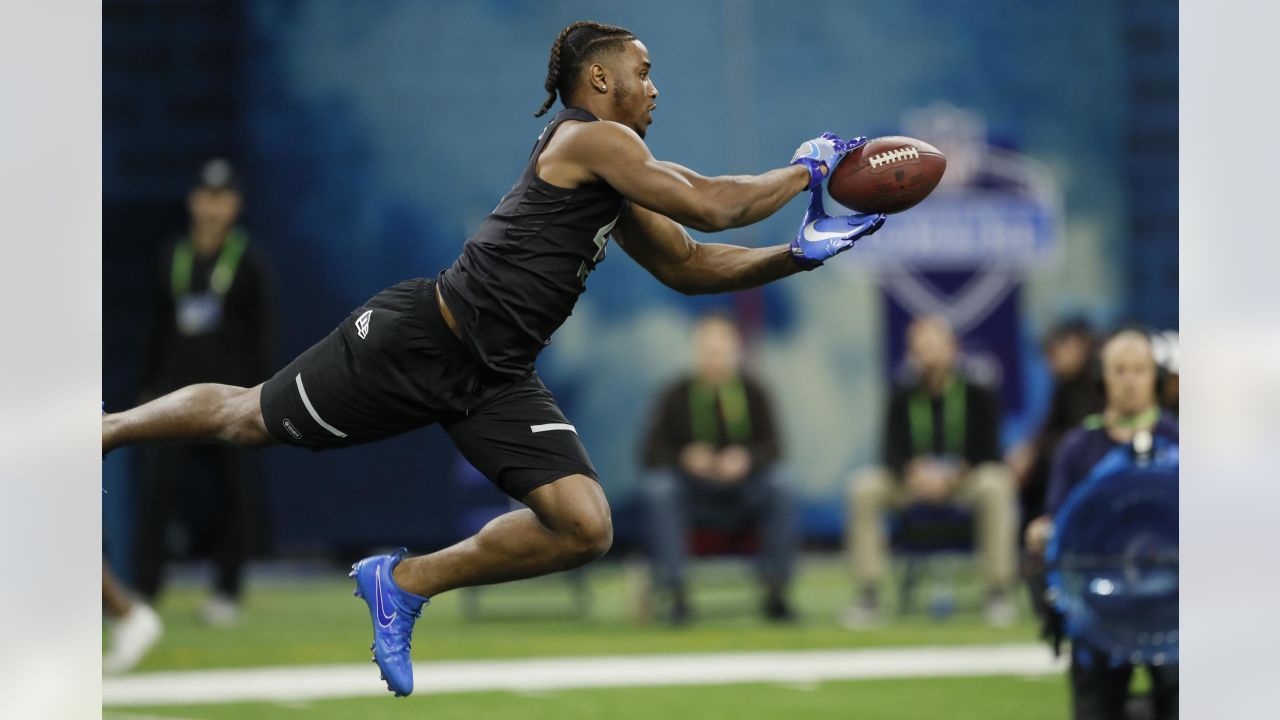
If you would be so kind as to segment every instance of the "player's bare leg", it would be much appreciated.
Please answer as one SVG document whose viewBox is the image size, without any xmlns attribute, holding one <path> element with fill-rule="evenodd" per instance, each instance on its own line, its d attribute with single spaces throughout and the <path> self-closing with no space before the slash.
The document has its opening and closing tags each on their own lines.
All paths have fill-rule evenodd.
<svg viewBox="0 0 1280 720">
<path fill-rule="evenodd" d="M 605 553 L 612 543 L 612 527 L 608 504 L 598 483 L 584 475 L 569 475 L 532 491 L 524 499 L 530 509 L 509 512 L 493 520 L 474 536 L 439 552 L 404 560 L 403 549 L 393 554 L 368 557 L 353 565 L 350 576 L 355 578 L 355 595 L 366 602 L 373 625 L 372 661 L 377 664 L 389 690 L 399 697 L 413 693 L 413 672 L 410 651 L 413 626 L 430 597 L 453 588 L 494 583 L 540 575 L 585 564 Z"/>
<path fill-rule="evenodd" d="M 151 441 L 218 441 L 244 446 L 261 446 L 277 442 L 266 429 L 261 413 L 260 402 L 261 385 L 250 388 L 208 383 L 187 386 L 137 407 L 123 412 L 103 415 L 102 450 L 104 455 L 117 447 L 131 443 Z"/>
<path fill-rule="evenodd" d="M 612 526 L 609 506 L 599 482 L 582 475 L 572 475 L 532 490 L 523 500 L 530 508 L 506 513 L 488 523 L 477 534 L 443 550 L 423 556 L 405 559 L 394 568 L 393 579 L 403 589 L 426 598 L 459 587 L 497 583 L 542 575 L 583 565 L 603 555 L 612 544 Z"/>
</svg>

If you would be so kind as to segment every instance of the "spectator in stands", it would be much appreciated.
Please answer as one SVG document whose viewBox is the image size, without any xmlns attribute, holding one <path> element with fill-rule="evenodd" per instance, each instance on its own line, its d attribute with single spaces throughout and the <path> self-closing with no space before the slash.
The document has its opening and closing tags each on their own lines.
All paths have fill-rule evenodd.
<svg viewBox="0 0 1280 720">
<path fill-rule="evenodd" d="M 770 620 L 787 620 L 794 617 L 785 593 L 792 576 L 798 540 L 793 495 L 780 463 L 781 445 L 771 402 L 762 384 L 740 370 L 742 341 L 734 322 L 725 316 L 714 314 L 699 319 L 693 334 L 694 372 L 673 382 L 661 393 L 649 427 L 644 456 L 646 471 L 639 488 L 647 511 L 647 529 L 656 579 L 672 596 L 670 620 L 674 625 L 688 622 L 691 614 L 686 584 L 689 529 L 693 527 L 727 531 L 756 527 L 760 543 L 760 570 L 765 589 L 763 612 Z"/>
<path fill-rule="evenodd" d="M 1087 478 L 1096 464 L 1115 448 L 1134 443 L 1144 433 L 1147 439 L 1141 444 L 1150 445 L 1152 436 L 1178 443 L 1178 428 L 1174 419 L 1158 406 L 1156 391 L 1157 367 L 1151 339 L 1139 330 L 1124 330 L 1112 336 L 1102 347 L 1101 356 L 1106 403 L 1103 413 L 1086 419 L 1085 423 L 1064 438 L 1053 458 L 1044 514 L 1031 522 L 1027 529 L 1025 542 L 1029 553 L 1041 558 L 1053 531 L 1053 518 L 1074 488 Z M 1112 667 L 1106 662 L 1080 661 L 1079 648 L 1074 648 L 1070 676 L 1075 720 L 1107 720 L 1124 717 L 1133 666 Z M 1156 720 L 1177 717 L 1178 680 L 1176 664 L 1150 667 Z"/>
<path fill-rule="evenodd" d="M 1058 443 L 1088 415 L 1102 410 L 1103 401 L 1096 363 L 1096 341 L 1091 325 L 1082 318 L 1073 318 L 1060 323 L 1047 334 L 1042 345 L 1044 356 L 1052 377 L 1053 389 L 1049 409 L 1041 426 L 1033 440 L 1010 453 L 1010 465 L 1020 486 L 1019 501 L 1023 526 L 1019 531 L 1025 531 L 1026 524 L 1043 513 L 1044 498 L 1048 483 L 1050 461 Z"/>
<path fill-rule="evenodd" d="M 997 627 L 1013 623 L 1016 610 L 1010 598 L 1015 551 L 1014 480 L 999 455 L 1000 412 L 997 394 L 963 378 L 957 368 L 957 341 L 947 321 L 940 317 L 916 318 L 907 331 L 908 362 L 916 372 L 916 380 L 893 390 L 885 418 L 883 464 L 860 471 L 849 482 L 846 521 L 848 550 L 858 588 L 855 601 L 842 614 L 842 624 L 852 629 L 870 626 L 882 622 L 881 589 L 886 571 L 888 544 L 884 513 L 915 503 L 955 503 L 974 508 L 981 572 L 987 588 L 986 618 Z"/>
<path fill-rule="evenodd" d="M 271 350 L 273 308 L 268 291 L 267 273 L 244 228 L 237 225 L 242 200 L 235 172 L 227 161 L 215 158 L 204 165 L 187 199 L 191 222 L 187 233 L 164 247 L 154 282 L 154 314 L 143 363 L 143 400 L 198 382 L 217 382 L 249 387 L 267 379 L 274 367 Z M 236 623 L 255 486 L 253 461 L 240 449 L 224 446 L 167 445 L 141 448 L 134 566 L 138 593 L 152 602 L 161 589 L 164 562 L 170 545 L 168 529 L 183 479 L 199 472 L 213 473 L 212 483 L 200 482 L 201 488 L 213 488 L 217 496 L 211 510 L 216 571 L 214 594 L 204 606 L 203 619 L 216 626 Z"/>
</svg>

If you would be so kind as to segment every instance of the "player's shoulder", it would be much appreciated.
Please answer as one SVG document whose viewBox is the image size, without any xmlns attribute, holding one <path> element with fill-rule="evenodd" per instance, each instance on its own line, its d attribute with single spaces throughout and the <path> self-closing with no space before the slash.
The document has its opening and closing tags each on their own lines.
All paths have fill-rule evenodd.
<svg viewBox="0 0 1280 720">
<path fill-rule="evenodd" d="M 614 153 L 643 146 L 643 141 L 634 130 L 620 123 L 608 120 L 598 120 L 591 122 L 575 122 L 562 127 L 557 133 L 557 138 L 565 150 L 573 151 Z"/>
<path fill-rule="evenodd" d="M 639 135 L 631 128 L 624 124 L 612 120 L 604 119 L 598 119 L 592 122 L 583 122 L 576 125 L 584 131 L 600 134 L 609 137 L 621 137 L 630 138 L 643 142 Z"/>
</svg>

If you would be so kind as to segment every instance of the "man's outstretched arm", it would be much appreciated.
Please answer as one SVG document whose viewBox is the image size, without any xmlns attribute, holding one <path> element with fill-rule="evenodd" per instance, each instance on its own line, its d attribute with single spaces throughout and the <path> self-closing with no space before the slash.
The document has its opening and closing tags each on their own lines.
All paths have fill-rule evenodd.
<svg viewBox="0 0 1280 720">
<path fill-rule="evenodd" d="M 793 164 L 758 175 L 704 177 L 684 167 L 655 159 L 638 135 L 619 123 L 597 122 L 574 129 L 572 138 L 565 150 L 566 159 L 582 168 L 590 176 L 604 181 L 634 204 L 668 217 L 683 225 L 709 233 L 755 223 L 775 213 L 798 193 L 821 182 L 829 168 L 862 140 L 832 142 L 824 137 L 805 144 L 801 149 L 823 143 L 823 153 L 815 150 L 812 158 L 798 154 Z"/>
<path fill-rule="evenodd" d="M 611 235 L 632 258 L 665 285 L 686 295 L 727 292 L 759 286 L 803 270 L 790 256 L 790 249 L 786 244 L 762 248 L 752 248 L 723 244 L 700 243 L 691 238 L 681 225 L 662 215 L 632 203 L 619 219 Z"/>
<path fill-rule="evenodd" d="M 810 190 L 811 198 L 799 230 L 790 244 L 759 248 L 749 248 L 724 244 L 699 243 L 692 239 L 681 225 L 663 215 L 632 203 L 620 216 L 612 235 L 629 255 L 664 284 L 684 294 L 698 294 L 728 292 L 759 286 L 802 270 L 809 270 L 822 265 L 824 261 L 852 247 L 856 241 L 877 231 L 885 221 L 885 215 L 847 215 L 831 217 L 823 210 L 822 191 L 819 186 Z"/>
</svg>

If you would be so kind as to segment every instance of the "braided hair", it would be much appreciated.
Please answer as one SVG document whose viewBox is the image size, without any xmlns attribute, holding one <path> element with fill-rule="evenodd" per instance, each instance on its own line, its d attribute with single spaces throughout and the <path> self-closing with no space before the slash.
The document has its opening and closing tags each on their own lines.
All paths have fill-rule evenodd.
<svg viewBox="0 0 1280 720">
<path fill-rule="evenodd" d="M 548 71 L 544 86 L 549 96 L 534 116 L 539 117 L 545 114 L 556 101 L 557 91 L 562 100 L 570 93 L 583 65 L 602 51 L 616 48 L 622 42 L 635 39 L 635 35 L 625 28 L 589 21 L 577 21 L 562 30 L 552 46 L 548 66 Z"/>
</svg>

